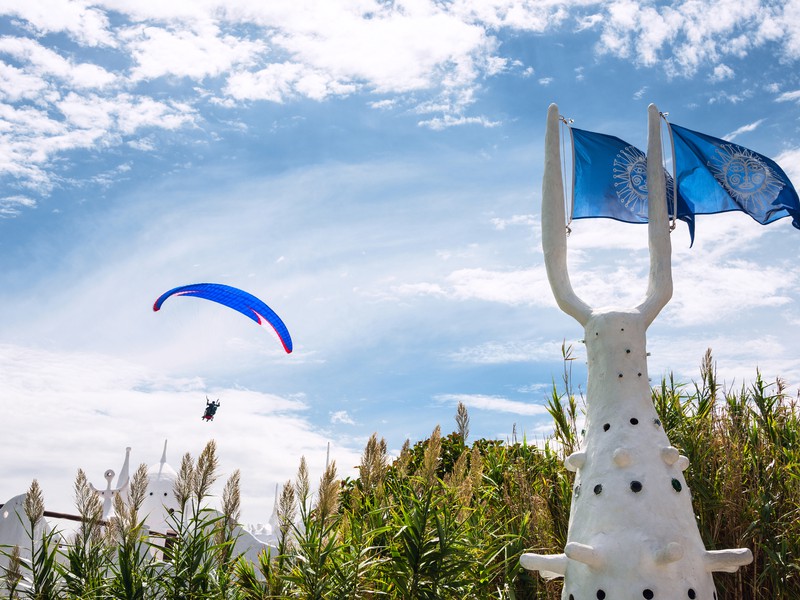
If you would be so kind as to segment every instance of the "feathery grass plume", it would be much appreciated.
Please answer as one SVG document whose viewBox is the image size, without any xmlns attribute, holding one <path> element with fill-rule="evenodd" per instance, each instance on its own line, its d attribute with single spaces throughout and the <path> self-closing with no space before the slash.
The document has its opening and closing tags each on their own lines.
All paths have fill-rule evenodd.
<svg viewBox="0 0 800 600">
<path fill-rule="evenodd" d="M 102 534 L 101 522 L 102 516 L 102 503 L 96 492 L 91 487 L 85 473 L 82 469 L 79 469 L 74 483 L 75 503 L 78 513 L 81 518 L 81 523 L 78 530 L 75 534 L 75 544 L 80 540 L 87 542 L 96 543 L 100 538 Z"/>
<path fill-rule="evenodd" d="M 147 495 L 148 480 L 147 465 L 141 462 L 130 481 L 128 489 L 128 502 L 133 510 L 138 513 Z"/>
<path fill-rule="evenodd" d="M 58 545 L 58 538 L 59 534 L 55 529 L 48 531 L 47 525 L 43 520 L 45 509 L 43 495 L 37 480 L 33 479 L 22 506 L 29 521 L 27 535 L 31 544 L 31 559 L 24 563 L 26 583 L 31 587 L 25 594 L 37 600 L 53 600 L 60 598 L 60 594 L 63 583 L 59 570 L 58 557 L 60 553 Z M 42 526 L 38 525 L 42 520 Z"/>
<path fill-rule="evenodd" d="M 111 546 L 102 526 L 102 504 L 98 495 L 90 485 L 83 470 L 79 469 L 74 486 L 76 506 L 81 517 L 81 522 L 70 544 L 60 552 L 62 561 L 66 559 L 66 567 L 60 570 L 66 584 L 68 596 L 85 600 L 98 600 L 104 596 L 109 568 L 109 560 L 111 552 Z M 120 494 L 115 494 L 114 499 L 120 498 Z"/>
<path fill-rule="evenodd" d="M 439 465 L 441 452 L 441 429 L 438 424 L 434 429 L 428 441 L 424 451 L 422 461 L 416 474 L 426 485 L 431 485 L 436 481 L 437 475 L 437 469 Z"/>
<path fill-rule="evenodd" d="M 296 517 L 297 508 L 294 488 L 291 481 L 287 481 L 284 485 L 278 502 L 277 515 L 279 523 L 280 535 L 279 541 L 285 540 L 287 533 Z"/>
<path fill-rule="evenodd" d="M 11 599 L 17 597 L 16 591 L 19 583 L 22 578 L 20 551 L 19 545 L 14 545 L 8 556 L 8 566 L 4 568 L 5 585 L 8 592 L 8 598 Z"/>
<path fill-rule="evenodd" d="M 321 523 L 326 523 L 327 519 L 338 510 L 338 504 L 340 487 L 340 483 L 336 478 L 336 468 L 335 461 L 331 461 L 320 480 L 319 493 L 316 508 L 317 515 Z"/>
<path fill-rule="evenodd" d="M 480 449 L 478 445 L 474 445 L 471 451 L 469 466 L 469 475 L 468 475 L 472 488 L 474 494 L 479 488 L 482 482 L 483 476 L 483 458 Z"/>
<path fill-rule="evenodd" d="M 411 449 L 410 440 L 406 439 L 401 448 L 400 454 L 394 463 L 395 470 L 398 476 L 402 477 L 406 476 L 413 457 L 413 453 Z"/>
<path fill-rule="evenodd" d="M 301 456 L 300 464 L 298 469 L 296 482 L 295 483 L 295 490 L 297 499 L 301 504 L 305 504 L 308 498 L 310 490 L 309 477 L 308 469 L 306 460 L 304 456 Z"/>
<path fill-rule="evenodd" d="M 378 442 L 377 433 L 373 433 L 370 437 L 363 451 L 359 468 L 359 476 L 361 483 L 362 490 L 367 494 L 382 484 L 387 470 L 388 461 L 387 456 L 387 446 L 384 438 Z"/>
<path fill-rule="evenodd" d="M 468 450 L 464 450 L 455 462 L 450 472 L 445 474 L 444 479 L 445 484 L 452 490 L 458 490 L 463 484 L 467 478 L 467 472 L 469 452 Z"/>
<path fill-rule="evenodd" d="M 241 475 L 239 469 L 236 469 L 230 476 L 227 481 L 223 490 L 222 499 L 222 511 L 225 516 L 225 524 L 228 533 L 231 533 L 239 521 L 241 514 L 241 502 L 240 481 Z"/>
<path fill-rule="evenodd" d="M 23 505 L 24 512 L 33 526 L 43 517 L 45 509 L 42 491 L 37 480 L 34 478 L 26 495 Z"/>
<path fill-rule="evenodd" d="M 131 537 L 136 538 L 141 527 L 139 519 L 139 512 L 147 493 L 147 466 L 143 463 L 138 466 L 129 482 L 127 495 L 117 494 L 113 497 L 114 518 L 110 519 L 108 532 L 114 541 L 125 540 Z"/>
<path fill-rule="evenodd" d="M 184 511 L 187 503 L 190 498 L 195 487 L 194 481 L 195 475 L 194 462 L 190 454 L 186 453 L 182 458 L 181 465 L 176 479 L 173 485 L 173 492 L 182 513 Z"/>
<path fill-rule="evenodd" d="M 470 420 L 466 406 L 462 402 L 458 401 L 457 410 L 455 418 L 457 427 L 457 432 L 461 439 L 465 445 L 469 434 Z"/>
<path fill-rule="evenodd" d="M 216 443 L 213 439 L 206 444 L 197 461 L 193 483 L 193 492 L 198 504 L 209 495 L 210 489 L 218 477 L 217 471 L 219 462 L 216 453 Z"/>
<path fill-rule="evenodd" d="M 223 490 L 222 501 L 222 512 L 231 522 L 237 523 L 240 517 L 240 509 L 241 501 L 240 484 L 241 474 L 239 469 L 236 469 L 230 476 L 227 481 Z"/>
</svg>

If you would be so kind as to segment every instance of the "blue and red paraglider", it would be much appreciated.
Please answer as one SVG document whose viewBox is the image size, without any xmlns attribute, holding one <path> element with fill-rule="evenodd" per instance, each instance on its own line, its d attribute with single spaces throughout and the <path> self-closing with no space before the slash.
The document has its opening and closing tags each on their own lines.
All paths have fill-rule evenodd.
<svg viewBox="0 0 800 600">
<path fill-rule="evenodd" d="M 153 306 L 153 311 L 159 311 L 163 303 L 171 296 L 192 296 L 216 302 L 233 309 L 248 317 L 260 325 L 267 323 L 274 329 L 287 353 L 292 353 L 292 341 L 287 327 L 274 311 L 262 301 L 256 297 L 240 289 L 222 284 L 206 283 L 198 283 L 174 288 L 161 295 L 155 302 Z"/>
</svg>

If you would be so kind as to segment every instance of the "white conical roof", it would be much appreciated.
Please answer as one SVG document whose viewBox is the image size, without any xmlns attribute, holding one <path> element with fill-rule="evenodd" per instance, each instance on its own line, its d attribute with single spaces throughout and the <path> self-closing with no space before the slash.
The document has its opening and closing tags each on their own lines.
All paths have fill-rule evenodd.
<svg viewBox="0 0 800 600">
<path fill-rule="evenodd" d="M 159 462 L 152 465 L 147 469 L 148 482 L 157 481 L 163 479 L 173 481 L 177 479 L 177 472 L 167 463 L 166 458 L 167 446 L 168 440 L 165 440 L 162 456 Z"/>
</svg>

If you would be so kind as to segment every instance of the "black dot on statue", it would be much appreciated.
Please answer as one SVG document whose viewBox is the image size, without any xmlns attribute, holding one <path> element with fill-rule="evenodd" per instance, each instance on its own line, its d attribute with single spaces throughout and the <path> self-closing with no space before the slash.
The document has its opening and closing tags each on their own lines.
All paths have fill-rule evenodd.
<svg viewBox="0 0 800 600">
<path fill-rule="evenodd" d="M 578 485 L 574 488 L 574 494 L 577 498 L 580 495 L 581 487 L 582 486 Z"/>
<path fill-rule="evenodd" d="M 693 600 L 696 598 L 696 594 L 694 589 L 690 588 L 688 591 L 688 597 Z"/>
<path fill-rule="evenodd" d="M 597 599 L 600 600 L 604 600 L 604 599 L 606 596 L 605 592 L 601 589 L 599 589 L 596 594 Z"/>
<path fill-rule="evenodd" d="M 626 353 L 628 354 L 632 352 L 631 351 L 630 349 L 626 349 Z"/>
<path fill-rule="evenodd" d="M 673 489 L 677 492 L 681 492 L 682 488 L 681 482 L 677 479 L 673 478 L 672 481 L 672 485 Z"/>
<path fill-rule="evenodd" d="M 619 378 L 622 378 L 623 376 L 623 374 L 621 373 L 618 374 Z"/>
<path fill-rule="evenodd" d="M 624 331 L 624 328 L 621 328 L 621 331 Z"/>
<path fill-rule="evenodd" d="M 602 486 L 601 484 L 597 484 L 594 488 L 594 490 L 593 490 L 596 495 L 599 495 L 602 491 Z"/>
<path fill-rule="evenodd" d="M 638 481 L 632 481 L 630 485 L 631 490 L 635 493 L 639 493 L 642 489 L 642 483 Z"/>
<path fill-rule="evenodd" d="M 608 431 L 610 429 L 610 425 L 611 424 L 607 423 L 603 425 L 603 429 L 604 431 Z"/>
<path fill-rule="evenodd" d="M 641 377 L 642 375 L 641 371 L 640 373 L 639 371 L 638 376 Z"/>
<path fill-rule="evenodd" d="M 647 600 L 651 600 L 654 598 L 654 594 L 652 590 L 648 589 L 645 589 L 642 593 L 643 597 Z"/>
<path fill-rule="evenodd" d="M 574 600 L 574 595 L 572 594 L 569 595 L 569 600 Z"/>
<path fill-rule="evenodd" d="M 639 421 L 638 420 L 637 418 L 632 418 L 631 417 L 630 422 L 633 425 L 637 425 Z"/>
<path fill-rule="evenodd" d="M 656 426 L 660 426 L 661 425 L 661 421 L 657 418 L 653 421 Z"/>
</svg>

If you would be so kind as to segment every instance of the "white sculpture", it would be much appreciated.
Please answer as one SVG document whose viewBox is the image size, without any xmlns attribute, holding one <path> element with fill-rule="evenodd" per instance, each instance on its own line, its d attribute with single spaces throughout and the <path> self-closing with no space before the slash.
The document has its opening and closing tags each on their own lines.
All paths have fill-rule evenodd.
<svg viewBox="0 0 800 600">
<path fill-rule="evenodd" d="M 718 600 L 711 573 L 718 571 L 733 572 L 752 561 L 752 553 L 746 548 L 716 551 L 705 550 L 693 513 L 689 491 L 682 473 L 689 463 L 668 441 L 653 405 L 647 370 L 645 331 L 672 296 L 671 251 L 661 147 L 660 116 L 655 104 L 648 107 L 648 227 L 650 258 L 649 281 L 645 299 L 634 309 L 592 308 L 574 294 L 567 270 L 564 199 L 559 148 L 559 116 L 556 104 L 548 109 L 542 206 L 542 239 L 547 275 L 559 307 L 584 327 L 588 361 L 585 434 L 580 449 L 565 460 L 565 468 L 576 472 L 567 543 L 561 555 L 522 554 L 520 562 L 525 569 L 539 571 L 544 578 L 564 577 L 562 600 Z"/>
<path fill-rule="evenodd" d="M 111 483 L 115 473 L 113 469 L 107 469 L 104 474 L 107 484 L 106 489 L 96 488 L 93 484 L 89 483 L 90 488 L 103 500 L 102 511 L 102 520 L 108 520 L 113 513 L 113 498 L 118 494 L 127 490 L 128 482 L 126 481 L 122 487 L 114 488 L 111 487 Z"/>
</svg>

